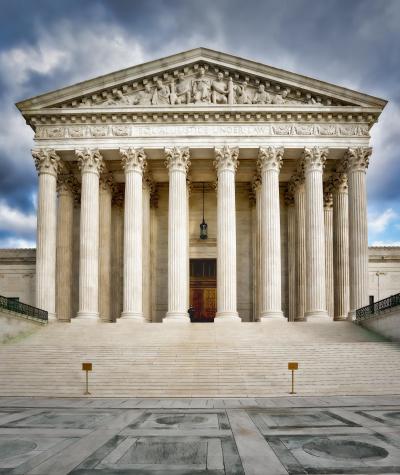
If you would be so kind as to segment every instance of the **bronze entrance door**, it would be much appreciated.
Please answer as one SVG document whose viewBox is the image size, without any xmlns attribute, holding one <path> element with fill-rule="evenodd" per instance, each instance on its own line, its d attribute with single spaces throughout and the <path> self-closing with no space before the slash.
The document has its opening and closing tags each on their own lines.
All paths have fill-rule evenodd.
<svg viewBox="0 0 400 475">
<path fill-rule="evenodd" d="M 210 322 L 214 321 L 216 310 L 216 259 L 190 259 L 190 304 L 194 309 L 194 319 L 191 321 L 200 322 Z"/>
</svg>

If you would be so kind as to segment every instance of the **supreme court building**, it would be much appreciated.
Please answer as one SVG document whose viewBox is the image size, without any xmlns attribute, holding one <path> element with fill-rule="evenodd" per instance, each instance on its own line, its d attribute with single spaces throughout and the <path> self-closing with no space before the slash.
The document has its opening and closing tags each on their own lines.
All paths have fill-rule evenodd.
<svg viewBox="0 0 400 475">
<path fill-rule="evenodd" d="M 340 320 L 351 318 L 357 308 L 368 304 L 368 244 L 366 191 L 366 174 L 371 153 L 369 133 L 387 102 L 382 99 L 227 54 L 199 48 L 129 68 L 22 101 L 16 105 L 35 134 L 35 146 L 32 152 L 39 177 L 36 270 L 36 306 L 49 311 L 49 318 L 61 320 L 187 322 L 189 305 L 198 320 L 266 321 L 279 318 L 297 322 L 315 318 Z"/>
</svg>

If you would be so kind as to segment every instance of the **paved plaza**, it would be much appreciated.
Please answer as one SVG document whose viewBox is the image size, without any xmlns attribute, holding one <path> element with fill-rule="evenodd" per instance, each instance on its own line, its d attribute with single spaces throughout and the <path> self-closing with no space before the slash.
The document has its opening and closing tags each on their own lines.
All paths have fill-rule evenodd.
<svg viewBox="0 0 400 475">
<path fill-rule="evenodd" d="M 65 474 L 78 475 L 125 474 L 206 475 L 355 474 L 400 474 L 400 396 L 361 396 L 305 397 L 292 396 L 277 398 L 217 399 L 195 398 L 166 399 L 138 398 L 40 398 L 6 397 L 0 398 L 0 474 L 61 475 Z"/>
</svg>

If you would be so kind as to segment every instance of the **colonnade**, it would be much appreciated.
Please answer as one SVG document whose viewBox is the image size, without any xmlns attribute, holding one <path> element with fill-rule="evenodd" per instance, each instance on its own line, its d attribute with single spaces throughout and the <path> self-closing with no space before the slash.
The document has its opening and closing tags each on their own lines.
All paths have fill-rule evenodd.
<svg viewBox="0 0 400 475">
<path fill-rule="evenodd" d="M 356 309 L 368 303 L 368 247 L 365 175 L 371 148 L 349 148 L 324 187 L 323 172 L 329 151 L 321 147 L 304 148 L 302 159 L 288 185 L 286 200 L 288 211 L 288 285 L 289 293 L 288 320 L 295 321 L 332 316 L 337 320 L 352 316 Z M 71 316 L 73 188 L 77 186 L 73 179 L 64 174 L 62 161 L 54 150 L 40 149 L 32 151 L 39 176 L 36 281 L 36 305 L 48 311 L 50 319 L 56 319 L 56 297 L 58 304 L 58 320 L 69 320 Z M 112 297 L 110 288 L 112 241 L 111 209 L 113 181 L 100 152 L 96 148 L 75 151 L 81 172 L 80 249 L 79 258 L 79 309 L 76 320 L 98 321 L 100 313 L 103 320 L 111 321 L 110 311 Z M 285 319 L 282 310 L 280 211 L 279 176 L 284 154 L 283 147 L 259 148 L 257 167 L 258 171 L 254 186 L 256 200 L 257 238 L 256 251 L 258 263 L 255 286 L 257 320 Z M 145 321 L 150 310 L 143 308 L 143 287 L 149 284 L 148 277 L 143 274 L 143 265 L 149 258 L 149 243 L 143 225 L 150 203 L 149 183 L 146 179 L 147 157 L 139 147 L 119 150 L 125 176 L 123 274 L 123 308 L 120 320 Z M 188 208 L 187 174 L 190 167 L 189 148 L 175 147 L 164 150 L 169 175 L 168 240 L 168 310 L 163 321 L 189 321 L 187 313 L 189 281 Z M 217 177 L 217 321 L 240 321 L 237 309 L 235 176 L 238 165 L 239 148 L 225 146 L 215 149 L 215 166 Z M 59 210 L 57 223 L 57 175 L 59 198 Z"/>
</svg>

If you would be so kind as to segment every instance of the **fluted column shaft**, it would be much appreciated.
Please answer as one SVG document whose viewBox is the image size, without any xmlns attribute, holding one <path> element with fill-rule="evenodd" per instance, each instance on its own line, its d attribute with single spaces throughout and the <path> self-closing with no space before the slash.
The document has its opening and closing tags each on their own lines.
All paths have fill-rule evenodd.
<svg viewBox="0 0 400 475">
<path fill-rule="evenodd" d="M 350 309 L 349 318 L 354 318 L 356 310 L 368 304 L 368 238 L 367 215 L 366 178 L 366 172 L 369 162 L 369 157 L 372 151 L 370 148 L 357 148 L 348 150 L 346 158 L 347 163 L 349 210 L 349 244 L 350 296 Z"/>
<path fill-rule="evenodd" d="M 284 318 L 282 310 L 281 293 L 281 256 L 280 233 L 280 212 L 279 189 L 279 174 L 283 158 L 283 148 L 274 148 L 270 147 L 266 149 L 260 149 L 258 162 L 261 173 L 261 206 L 262 220 L 261 243 L 261 267 L 262 279 L 261 300 L 262 304 L 261 313 L 261 321 L 272 318 Z"/>
<path fill-rule="evenodd" d="M 288 321 L 293 322 L 295 321 L 297 313 L 296 296 L 296 226 L 296 214 L 293 191 L 288 190 L 285 195 L 285 200 L 287 208 L 287 216 L 288 236 L 287 241 L 288 263 Z"/>
<path fill-rule="evenodd" d="M 80 240 L 79 292 L 79 309 L 77 318 L 81 320 L 93 321 L 97 321 L 99 316 L 99 303 L 98 299 L 99 279 L 99 175 L 104 167 L 103 159 L 98 150 L 90 150 L 86 149 L 81 151 L 77 150 L 76 155 L 78 158 L 82 174 L 81 197 Z"/>
<path fill-rule="evenodd" d="M 60 159 L 53 149 L 39 149 L 31 151 L 35 161 L 35 165 L 39 175 L 38 194 L 37 231 L 36 272 L 36 298 L 35 303 L 36 307 L 48 311 L 49 322 L 56 319 L 56 238 L 57 216 L 57 198 L 56 193 L 57 175 L 60 165 Z"/>
<path fill-rule="evenodd" d="M 188 266 L 187 262 L 189 258 L 188 251 L 188 235 L 187 231 L 188 227 L 188 199 L 186 178 L 190 163 L 189 148 L 175 148 L 165 150 L 166 160 L 166 164 L 169 170 L 169 198 L 168 221 L 168 310 L 163 322 L 190 322 L 187 311 L 189 280 Z"/>
<path fill-rule="evenodd" d="M 325 273 L 326 295 L 326 308 L 329 317 L 333 318 L 334 312 L 334 288 L 333 265 L 333 213 L 332 192 L 324 192 L 324 223 L 325 245 Z"/>
<path fill-rule="evenodd" d="M 325 258 L 324 220 L 323 201 L 323 170 L 327 154 L 327 150 L 315 147 L 312 149 L 305 149 L 304 154 L 305 187 L 306 193 L 306 222 L 307 266 L 307 296 L 305 318 L 329 317 L 326 310 Z"/>
<path fill-rule="evenodd" d="M 343 320 L 347 319 L 349 310 L 349 234 L 348 199 L 347 176 L 343 173 L 338 173 L 334 175 L 333 186 L 333 245 L 334 267 L 334 287 L 335 291 L 334 314 L 334 320 Z"/>
<path fill-rule="evenodd" d="M 117 321 L 121 316 L 123 308 L 123 270 L 124 266 L 123 262 L 124 222 L 124 190 L 122 184 L 114 187 L 112 206 L 112 299 L 111 308 L 113 321 Z"/>
<path fill-rule="evenodd" d="M 143 186 L 143 312 L 145 320 L 150 321 L 151 317 L 150 305 L 151 299 L 151 281 L 150 277 L 151 273 L 150 263 L 151 255 L 150 256 L 151 248 L 151 244 L 150 240 L 151 236 L 150 231 L 150 199 L 152 182 L 149 176 L 146 175 Z"/>
<path fill-rule="evenodd" d="M 307 290 L 306 281 L 307 277 L 306 262 L 306 217 L 305 194 L 305 189 L 304 184 L 298 184 L 295 191 L 296 232 L 296 293 L 297 305 L 295 321 L 304 321 L 305 316 Z"/>
<path fill-rule="evenodd" d="M 125 191 L 124 214 L 124 255 L 123 308 L 122 319 L 127 319 L 142 322 L 144 321 L 142 300 L 143 292 L 143 198 L 143 172 L 146 166 L 146 156 L 142 149 L 121 149 L 122 164 L 125 171 Z"/>
<path fill-rule="evenodd" d="M 253 273 L 253 281 L 254 291 L 253 295 L 254 303 L 254 321 L 259 321 L 260 319 L 261 304 L 260 300 L 261 280 L 261 268 L 260 264 L 261 258 L 261 178 L 258 173 L 253 180 L 252 185 L 252 189 L 253 199 L 255 199 L 254 220 L 254 239 L 253 260 L 254 264 Z"/>
<path fill-rule="evenodd" d="M 70 321 L 73 315 L 72 302 L 73 280 L 73 228 L 74 220 L 74 182 L 71 175 L 60 175 L 57 186 L 58 190 L 57 238 L 57 250 L 56 287 L 56 303 L 57 319 L 60 321 Z"/>
<path fill-rule="evenodd" d="M 100 287 L 99 302 L 100 317 L 103 322 L 112 322 L 111 305 L 111 248 L 112 244 L 111 237 L 111 212 L 112 194 L 113 180 L 111 174 L 105 174 L 100 177 L 99 214 L 99 246 L 101 251 L 99 258 L 99 283 Z"/>
<path fill-rule="evenodd" d="M 235 194 L 235 175 L 238 164 L 238 158 L 239 152 L 238 148 L 223 147 L 215 149 L 215 164 L 217 171 L 218 182 L 217 195 L 217 311 L 215 321 L 223 321 L 227 320 L 240 321 L 237 309 L 236 239 L 236 217 Z"/>
</svg>

